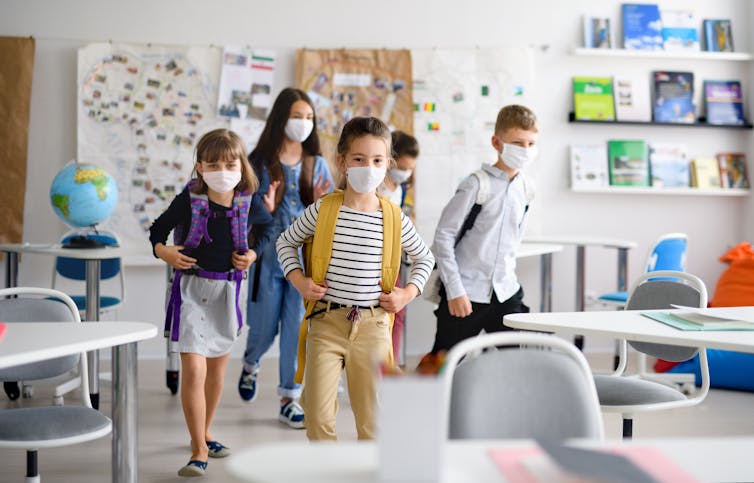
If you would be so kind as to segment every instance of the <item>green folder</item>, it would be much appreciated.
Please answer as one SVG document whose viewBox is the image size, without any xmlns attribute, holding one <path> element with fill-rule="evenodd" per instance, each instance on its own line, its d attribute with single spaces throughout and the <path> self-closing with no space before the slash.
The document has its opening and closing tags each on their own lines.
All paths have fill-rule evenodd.
<svg viewBox="0 0 754 483">
<path fill-rule="evenodd" d="M 640 314 L 680 330 L 693 331 L 741 331 L 754 330 L 754 324 L 741 321 L 722 321 L 718 323 L 702 325 L 690 322 L 682 318 L 667 312 L 644 312 Z"/>
</svg>

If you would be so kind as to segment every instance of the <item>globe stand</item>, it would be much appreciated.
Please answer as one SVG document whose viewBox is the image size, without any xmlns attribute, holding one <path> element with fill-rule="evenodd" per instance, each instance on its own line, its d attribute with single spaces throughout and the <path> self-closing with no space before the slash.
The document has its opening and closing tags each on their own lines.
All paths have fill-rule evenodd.
<svg viewBox="0 0 754 483">
<path fill-rule="evenodd" d="M 62 244 L 62 248 L 77 249 L 85 249 L 102 248 L 106 246 L 105 244 L 92 238 L 91 238 L 84 235 L 80 236 L 75 236 L 69 239 L 66 243 Z"/>
</svg>

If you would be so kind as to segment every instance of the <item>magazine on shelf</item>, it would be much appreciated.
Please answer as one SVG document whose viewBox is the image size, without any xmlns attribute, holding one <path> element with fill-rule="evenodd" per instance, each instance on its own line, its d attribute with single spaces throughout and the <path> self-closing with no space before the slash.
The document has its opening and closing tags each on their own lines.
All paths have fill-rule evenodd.
<svg viewBox="0 0 754 483">
<path fill-rule="evenodd" d="M 688 10 L 662 10 L 661 13 L 663 46 L 666 51 L 699 51 L 700 49 L 698 26 L 694 13 Z"/>
<path fill-rule="evenodd" d="M 609 49 L 613 47 L 613 41 L 611 25 L 611 19 L 604 17 L 597 17 L 584 15 L 583 19 L 584 41 L 584 46 L 588 48 Z"/>
<path fill-rule="evenodd" d="M 577 77 L 572 78 L 573 88 L 574 112 L 575 119 L 583 120 L 615 121 L 612 81 L 611 77 Z"/>
<path fill-rule="evenodd" d="M 659 9 L 657 4 L 622 4 L 622 11 L 624 42 L 624 48 L 628 50 L 663 50 L 662 23 Z"/>
<path fill-rule="evenodd" d="M 610 182 L 610 186 L 633 186 L 646 187 L 650 186 L 649 162 L 647 145 L 645 141 L 637 140 L 610 140 L 608 143 L 608 166 Z"/>
<path fill-rule="evenodd" d="M 613 78 L 613 91 L 615 106 L 615 116 L 618 121 L 651 121 L 651 105 L 649 84 L 647 77 L 625 77 L 622 76 Z"/>
<path fill-rule="evenodd" d="M 716 156 L 720 170 L 721 186 L 725 188 L 749 189 L 750 186 L 748 178 L 746 157 L 744 153 L 718 153 Z"/>
<path fill-rule="evenodd" d="M 703 22 L 703 30 L 704 34 L 706 51 L 719 52 L 734 52 L 731 20 L 727 19 L 705 19 Z"/>
<path fill-rule="evenodd" d="M 744 114 L 742 89 L 740 81 L 734 80 L 729 81 L 713 80 L 704 80 L 704 97 L 706 120 L 707 124 L 726 125 L 743 125 L 747 123 Z"/>
<path fill-rule="evenodd" d="M 603 142 L 599 144 L 576 144 L 570 146 L 571 180 L 571 187 L 576 190 L 587 188 L 599 188 L 608 186 L 607 147 Z"/>
<path fill-rule="evenodd" d="M 691 161 L 691 183 L 693 187 L 704 189 L 717 189 L 721 188 L 720 173 L 719 167 L 717 159 L 711 158 L 696 158 Z"/>
<path fill-rule="evenodd" d="M 692 72 L 656 71 L 652 73 L 654 81 L 653 120 L 657 122 L 680 123 L 696 123 L 695 107 L 693 102 L 694 84 L 694 76 Z"/>
<path fill-rule="evenodd" d="M 690 167 L 685 144 L 677 143 L 650 143 L 649 148 L 650 169 L 651 177 L 651 185 L 654 187 L 668 188 L 673 187 L 690 187 Z"/>
</svg>

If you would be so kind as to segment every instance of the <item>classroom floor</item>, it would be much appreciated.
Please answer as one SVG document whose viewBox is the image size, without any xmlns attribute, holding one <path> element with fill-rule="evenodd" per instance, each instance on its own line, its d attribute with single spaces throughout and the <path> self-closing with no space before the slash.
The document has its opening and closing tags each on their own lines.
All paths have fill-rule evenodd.
<svg viewBox="0 0 754 483">
<path fill-rule="evenodd" d="M 185 428 L 179 398 L 171 395 L 165 384 L 165 362 L 160 360 L 139 361 L 139 481 L 146 483 L 187 482 L 175 473 L 190 457 L 189 437 Z M 260 377 L 260 394 L 252 404 L 243 403 L 237 395 L 236 386 L 240 368 L 239 361 L 230 361 L 224 393 L 214 426 L 215 438 L 234 449 L 272 441 L 305 440 L 305 431 L 290 429 L 277 421 L 278 401 L 275 388 L 277 383 L 277 359 L 270 358 L 262 361 Z M 693 437 L 716 436 L 754 435 L 754 393 L 719 390 L 713 389 L 705 401 L 697 407 L 639 415 L 634 422 L 634 438 L 685 436 Z M 110 480 L 110 461 L 111 439 L 107 437 L 92 442 L 68 447 L 43 450 L 39 453 L 40 472 L 44 483 L 101 483 Z M 24 451 L 3 449 L 0 453 L 0 482 L 22 482 L 25 469 Z M 353 418 L 346 396 L 341 395 L 338 422 L 339 434 L 342 440 L 356 440 Z M 220 459 L 210 460 L 207 476 L 196 481 L 217 483 L 230 481 L 224 470 L 224 461 Z M 619 415 L 607 415 L 605 419 L 606 438 L 619 438 L 621 425 Z M 606 369 L 612 356 L 588 355 L 592 367 Z M 40 385 L 35 388 L 33 404 L 49 402 L 47 388 Z M 109 382 L 104 381 L 101 397 L 103 410 L 110 413 L 110 397 Z M 0 407 L 15 405 L 2 393 L 0 399 Z M 106 361 L 102 367 L 107 370 Z"/>
</svg>

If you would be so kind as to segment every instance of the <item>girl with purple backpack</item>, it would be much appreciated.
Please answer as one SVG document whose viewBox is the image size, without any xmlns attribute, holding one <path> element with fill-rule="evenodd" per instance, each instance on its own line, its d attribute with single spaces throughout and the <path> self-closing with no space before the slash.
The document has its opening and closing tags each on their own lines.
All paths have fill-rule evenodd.
<svg viewBox="0 0 754 483">
<path fill-rule="evenodd" d="M 222 393 L 225 370 L 232 344 L 238 336 L 243 323 L 241 307 L 245 307 L 247 269 L 270 242 L 272 236 L 269 223 L 272 219 L 261 196 L 257 194 L 258 180 L 246 158 L 244 142 L 234 133 L 226 129 L 218 129 L 205 134 L 196 145 L 195 176 L 150 227 L 150 238 L 155 256 L 163 260 L 176 270 L 166 317 L 165 335 L 175 342 L 181 358 L 181 400 L 185 419 L 191 438 L 191 459 L 177 472 L 181 476 L 202 476 L 206 470 L 208 457 L 224 457 L 230 454 L 229 448 L 215 440 L 209 430 Z M 174 229 L 174 245 L 165 245 L 169 232 Z"/>
</svg>

